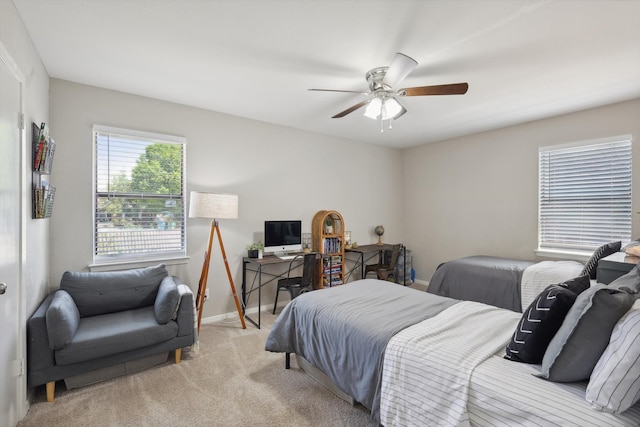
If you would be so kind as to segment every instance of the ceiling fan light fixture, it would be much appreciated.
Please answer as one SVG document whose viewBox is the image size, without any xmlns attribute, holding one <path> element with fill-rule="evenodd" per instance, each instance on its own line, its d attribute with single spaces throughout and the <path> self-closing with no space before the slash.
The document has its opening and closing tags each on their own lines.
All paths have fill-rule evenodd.
<svg viewBox="0 0 640 427">
<path fill-rule="evenodd" d="M 390 66 L 373 68 L 366 73 L 365 77 L 369 87 L 369 93 L 350 90 L 320 89 L 309 89 L 317 91 L 360 93 L 371 97 L 350 107 L 331 117 L 340 118 L 366 106 L 364 116 L 375 120 L 386 121 L 396 120 L 408 112 L 395 97 L 414 96 L 447 95 L 461 95 L 466 93 L 468 89 L 468 82 L 460 83 L 437 85 L 410 87 L 398 89 L 392 89 L 408 75 L 417 65 L 417 61 L 410 57 L 398 52 Z"/>
<path fill-rule="evenodd" d="M 404 108 L 395 98 L 392 97 L 385 99 L 382 105 L 382 120 L 386 120 L 395 119 L 401 116 L 404 112 Z"/>
<path fill-rule="evenodd" d="M 364 113 L 364 117 L 365 116 L 372 119 L 377 120 L 380 115 L 382 111 L 383 103 L 381 99 L 376 97 L 371 100 L 366 109 Z"/>
<path fill-rule="evenodd" d="M 380 119 L 383 120 L 394 120 L 406 113 L 406 109 L 393 97 L 376 97 L 371 100 L 364 113 L 364 116 L 376 120 Z"/>
</svg>

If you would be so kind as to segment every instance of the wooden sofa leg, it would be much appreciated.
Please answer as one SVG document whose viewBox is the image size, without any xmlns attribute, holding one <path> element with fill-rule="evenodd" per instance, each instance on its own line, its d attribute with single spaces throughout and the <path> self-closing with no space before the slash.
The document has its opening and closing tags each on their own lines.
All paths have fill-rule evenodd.
<svg viewBox="0 0 640 427">
<path fill-rule="evenodd" d="M 181 348 L 175 350 L 175 364 L 179 364 L 181 360 Z"/>
<path fill-rule="evenodd" d="M 55 386 L 55 381 L 50 382 L 46 383 L 46 390 L 47 402 L 53 402 L 54 400 Z"/>
</svg>

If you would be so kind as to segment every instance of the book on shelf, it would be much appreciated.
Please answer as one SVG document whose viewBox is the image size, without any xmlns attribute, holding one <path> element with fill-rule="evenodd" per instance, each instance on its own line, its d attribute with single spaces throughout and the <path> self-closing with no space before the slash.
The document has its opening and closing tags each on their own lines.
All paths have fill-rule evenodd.
<svg viewBox="0 0 640 427">
<path fill-rule="evenodd" d="M 339 285 L 342 285 L 343 283 L 342 279 L 338 278 L 330 280 L 326 277 L 325 277 L 323 281 L 323 286 L 326 287 L 331 287 Z"/>
<path fill-rule="evenodd" d="M 33 170 L 42 173 L 50 173 L 54 156 L 56 144 L 54 140 L 49 135 L 48 127 L 44 121 L 39 129 L 36 124 L 33 125 L 34 139 L 34 156 Z M 36 132 L 38 132 L 36 137 Z"/>
<path fill-rule="evenodd" d="M 342 262 L 334 262 L 336 261 L 331 262 L 330 260 L 325 260 L 324 263 L 324 267 L 325 269 L 330 268 L 334 269 L 338 268 L 342 268 Z"/>
<path fill-rule="evenodd" d="M 324 253 L 330 254 L 331 253 L 337 253 L 342 251 L 342 243 L 340 238 L 325 238 L 324 237 L 323 242 Z"/>
<path fill-rule="evenodd" d="M 41 163 L 43 159 L 43 154 L 45 153 L 46 147 L 49 137 L 49 130 L 48 125 L 44 122 L 42 122 L 38 132 L 34 149 L 34 160 L 33 169 L 38 171 Z M 34 134 L 37 126 L 34 125 Z"/>
<path fill-rule="evenodd" d="M 52 212 L 54 199 L 55 195 L 55 190 L 56 190 L 54 186 L 49 186 L 48 191 L 45 195 L 43 214 L 43 217 L 46 218 L 50 217 Z"/>
<path fill-rule="evenodd" d="M 48 141 L 45 145 L 45 149 L 39 167 L 39 171 L 42 172 L 49 173 L 52 168 L 52 164 L 56 146 L 55 142 L 53 138 L 49 137 Z"/>
<path fill-rule="evenodd" d="M 41 181 L 39 185 L 34 188 L 33 194 L 34 200 L 33 199 L 34 218 L 46 218 L 51 216 L 55 195 L 56 188 L 45 181 Z"/>
</svg>

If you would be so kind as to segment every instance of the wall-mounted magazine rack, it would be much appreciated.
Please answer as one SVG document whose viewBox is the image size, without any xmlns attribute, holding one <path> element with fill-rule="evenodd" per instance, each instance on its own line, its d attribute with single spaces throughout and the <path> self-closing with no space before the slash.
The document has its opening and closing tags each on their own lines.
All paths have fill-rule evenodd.
<svg viewBox="0 0 640 427">
<path fill-rule="evenodd" d="M 55 141 L 49 136 L 49 132 L 47 124 L 43 122 L 40 126 L 32 122 L 32 144 L 33 148 L 32 165 L 33 174 L 32 207 L 32 216 L 34 219 L 49 218 L 52 212 L 56 189 L 45 177 L 51 173 L 53 160 L 56 146 Z"/>
</svg>

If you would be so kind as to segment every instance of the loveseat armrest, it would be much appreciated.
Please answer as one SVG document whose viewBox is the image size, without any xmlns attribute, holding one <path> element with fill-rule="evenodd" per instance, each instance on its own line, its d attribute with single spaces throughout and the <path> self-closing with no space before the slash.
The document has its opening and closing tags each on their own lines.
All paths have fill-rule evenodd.
<svg viewBox="0 0 640 427">
<path fill-rule="evenodd" d="M 187 285 L 183 283 L 176 277 L 173 277 L 177 285 L 180 296 L 180 301 L 177 314 L 175 319 L 178 325 L 178 336 L 182 337 L 183 336 L 193 335 L 193 342 L 196 342 L 196 330 L 197 328 L 195 322 L 196 317 L 195 314 L 195 301 L 192 290 Z"/>
<path fill-rule="evenodd" d="M 28 363 L 27 361 L 28 372 L 38 371 L 55 366 L 54 350 L 50 348 L 46 320 L 46 313 L 54 297 L 55 292 L 51 292 L 44 300 L 28 320 L 27 323 L 27 347 Z M 43 383 L 31 384 L 32 380 L 28 374 L 28 379 L 31 387 Z"/>
</svg>

